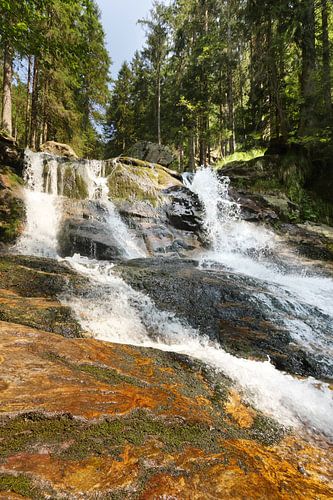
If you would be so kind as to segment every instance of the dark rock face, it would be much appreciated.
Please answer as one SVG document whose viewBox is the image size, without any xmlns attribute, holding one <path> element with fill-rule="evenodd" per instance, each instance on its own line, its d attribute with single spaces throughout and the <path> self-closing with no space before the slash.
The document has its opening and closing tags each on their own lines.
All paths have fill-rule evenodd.
<svg viewBox="0 0 333 500">
<path fill-rule="evenodd" d="M 68 338 L 82 337 L 83 332 L 75 318 L 70 308 L 61 304 L 57 297 L 64 292 L 75 292 L 79 294 L 86 286 L 85 281 L 74 273 L 68 266 L 49 259 L 31 257 L 6 255 L 1 257 L 0 262 L 0 320 L 40 329 L 49 332 L 53 332 Z"/>
<path fill-rule="evenodd" d="M 247 192 L 238 191 L 233 188 L 231 188 L 229 192 L 230 195 L 233 200 L 241 205 L 241 218 L 246 221 L 251 222 L 267 222 L 272 223 L 276 222 L 279 218 L 278 214 L 271 208 L 269 204 L 262 196 L 258 195 L 253 195 Z"/>
<path fill-rule="evenodd" d="M 24 165 L 24 150 L 20 149 L 12 138 L 8 138 L 4 136 L 0 135 L 0 163 L 1 165 L 13 168 L 16 173 L 21 176 L 23 171 Z"/>
<path fill-rule="evenodd" d="M 308 223 L 300 225 L 292 224 L 281 224 L 280 231 L 284 236 L 287 243 L 294 248 L 297 254 L 313 260 L 329 261 L 333 261 L 333 228 L 328 226 Z"/>
<path fill-rule="evenodd" d="M 177 229 L 188 231 L 198 232 L 199 233 L 202 229 L 203 220 L 202 207 L 197 196 L 185 187 L 176 187 L 166 190 L 164 193 L 170 200 L 165 209 L 169 222 Z"/>
<path fill-rule="evenodd" d="M 95 220 L 69 219 L 63 223 L 59 236 L 59 252 L 61 256 L 72 256 L 76 253 L 80 253 L 81 255 L 102 260 L 112 260 L 121 257 L 122 253 L 119 247 L 119 243 L 107 229 L 106 225 L 99 221 Z"/>
<path fill-rule="evenodd" d="M 266 360 L 268 355 L 277 368 L 294 374 L 322 378 L 328 375 L 325 368 L 293 341 L 290 335 L 284 328 L 272 323 L 270 309 L 264 310 L 252 297 L 258 291 L 265 291 L 265 285 L 255 280 L 226 271 L 211 271 L 198 269 L 194 261 L 162 259 L 151 259 L 149 260 L 135 260 L 117 267 L 118 271 L 128 283 L 137 289 L 145 292 L 152 298 L 159 308 L 174 312 L 178 317 L 186 319 L 188 323 L 210 338 L 219 342 L 224 349 L 237 356 L 255 358 Z"/>
<path fill-rule="evenodd" d="M 127 157 L 128 156 L 149 162 L 158 164 L 167 167 L 171 165 L 175 161 L 175 157 L 168 147 L 159 145 L 151 142 L 143 141 L 137 143 L 133 146 L 130 149 L 127 153 Z"/>
</svg>

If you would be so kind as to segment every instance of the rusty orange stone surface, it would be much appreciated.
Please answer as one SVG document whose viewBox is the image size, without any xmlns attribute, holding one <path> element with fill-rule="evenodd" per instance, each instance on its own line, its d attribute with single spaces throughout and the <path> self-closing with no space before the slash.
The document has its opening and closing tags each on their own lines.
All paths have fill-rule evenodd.
<svg viewBox="0 0 333 500">
<path fill-rule="evenodd" d="M 132 442 L 120 447 L 118 457 L 104 451 L 100 453 L 90 452 L 82 459 L 65 458 L 47 443 L 0 456 L 0 476 L 29 478 L 40 498 L 110 498 L 110 494 L 117 494 L 119 498 L 199 500 L 204 499 L 333 499 L 332 476 L 332 448 L 324 442 L 289 434 L 270 446 L 254 440 L 220 436 L 217 452 L 185 442 L 177 450 L 166 446 L 162 436 L 148 435 L 139 443 Z M 160 421 L 175 418 L 187 425 L 192 423 L 209 429 L 218 426 L 220 421 L 232 422 L 236 430 L 252 429 L 258 413 L 244 403 L 239 393 L 230 386 L 224 406 L 213 405 L 214 391 L 200 372 L 188 368 L 187 378 L 179 372 L 180 368 L 168 361 L 168 355 L 154 350 L 106 343 L 91 339 L 70 339 L 22 325 L 0 322 L 0 417 L 5 421 L 30 412 L 49 415 L 69 414 L 78 422 L 94 425 L 106 418 L 122 419 L 141 409 Z M 107 381 L 101 380 L 91 372 L 80 369 L 87 366 L 109 371 L 114 377 Z M 0 499 L 30 498 L 13 491 L 0 492 Z M 191 394 L 193 386 L 199 387 L 201 391 Z M 72 443 L 61 443 L 64 449 Z"/>
</svg>

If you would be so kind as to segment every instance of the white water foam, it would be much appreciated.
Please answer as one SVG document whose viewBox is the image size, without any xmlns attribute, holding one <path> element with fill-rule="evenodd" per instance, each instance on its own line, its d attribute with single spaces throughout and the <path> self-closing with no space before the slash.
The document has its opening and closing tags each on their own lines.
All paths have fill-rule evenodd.
<svg viewBox="0 0 333 500">
<path fill-rule="evenodd" d="M 333 435 L 333 404 L 331 392 L 327 384 L 321 383 L 312 378 L 300 380 L 277 370 L 270 362 L 258 362 L 235 357 L 227 353 L 216 343 L 201 335 L 194 329 L 171 313 L 160 311 L 149 297 L 134 290 L 115 274 L 113 265 L 106 262 L 93 261 L 77 255 L 70 259 L 66 259 L 76 271 L 89 277 L 91 281 L 91 288 L 86 297 L 67 297 L 63 299 L 64 303 L 72 308 L 83 328 L 92 333 L 99 339 L 110 342 L 150 347 L 166 351 L 184 354 L 205 362 L 213 369 L 223 373 L 237 383 L 241 389 L 246 400 L 264 413 L 273 417 L 283 424 L 294 426 L 304 424 L 327 435 Z"/>
<path fill-rule="evenodd" d="M 21 254 L 32 255 L 54 258 L 57 258 L 57 236 L 61 214 L 61 210 L 62 204 L 61 200 L 57 195 L 57 161 L 51 160 L 48 164 L 48 175 L 45 177 L 44 164 L 44 156 L 27 151 L 25 157 L 26 167 L 24 176 L 26 184 L 25 195 L 27 222 L 24 232 L 16 245 L 16 251 Z"/>
<path fill-rule="evenodd" d="M 214 170 L 210 168 L 201 168 L 195 174 L 191 185 L 189 185 L 192 191 L 197 194 L 203 205 L 205 214 L 204 226 L 211 243 L 211 247 L 208 257 L 217 256 L 222 253 L 243 253 L 247 254 L 251 249 L 261 253 L 271 249 L 274 245 L 275 237 L 274 233 L 263 228 L 258 228 L 241 220 L 241 208 L 239 204 L 231 199 L 229 195 L 230 179 L 227 177 L 218 178 Z"/>
<path fill-rule="evenodd" d="M 146 257 L 147 255 L 139 246 L 135 238 L 130 232 L 128 228 L 121 218 L 114 204 L 109 198 L 109 193 L 108 180 L 105 174 L 103 161 L 91 160 L 86 162 L 86 176 L 90 200 L 99 200 L 105 211 L 105 221 L 109 230 L 113 235 L 123 252 L 123 257 L 130 259 Z"/>
<path fill-rule="evenodd" d="M 73 181 L 78 174 L 83 179 L 87 187 L 89 199 L 99 204 L 107 230 L 114 236 L 124 257 L 129 259 L 134 258 L 145 257 L 146 253 L 141 249 L 118 213 L 115 206 L 109 198 L 108 180 L 105 174 L 105 162 L 97 160 L 84 160 L 74 161 L 69 164 L 61 159 L 48 154 L 40 153 L 34 153 L 28 150 L 25 156 L 26 167 L 24 176 L 26 181 L 25 198 L 27 217 L 27 222 L 25 230 L 16 247 L 16 251 L 21 254 L 34 255 L 55 258 L 57 257 L 57 237 L 62 218 L 62 201 L 65 188 L 64 179 L 66 168 L 70 165 L 72 171 Z"/>
<path fill-rule="evenodd" d="M 260 304 L 267 312 L 273 321 L 283 323 L 295 341 L 313 353 L 319 355 L 318 359 L 333 368 L 333 280 L 327 277 L 296 272 L 292 269 L 294 263 L 285 261 L 283 268 L 267 258 L 267 254 L 278 254 L 278 239 L 271 231 L 240 219 L 240 206 L 231 200 L 228 193 L 230 180 L 225 177 L 219 178 L 211 168 L 200 168 L 195 175 L 190 188 L 197 194 L 204 208 L 205 216 L 205 227 L 211 243 L 211 248 L 202 256 L 201 263 L 202 267 L 210 267 L 219 263 L 235 272 L 262 281 L 268 293 L 254 293 L 252 300 Z"/>
</svg>

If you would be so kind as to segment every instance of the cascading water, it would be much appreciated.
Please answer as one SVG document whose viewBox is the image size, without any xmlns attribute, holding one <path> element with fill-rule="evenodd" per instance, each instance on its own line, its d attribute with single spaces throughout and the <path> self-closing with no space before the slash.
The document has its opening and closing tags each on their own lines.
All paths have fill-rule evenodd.
<svg viewBox="0 0 333 500">
<path fill-rule="evenodd" d="M 57 257 L 57 235 L 61 214 L 61 200 L 57 195 L 57 172 L 58 166 L 56 160 L 50 158 L 46 173 L 44 162 L 45 156 L 41 154 L 36 154 L 27 150 L 25 160 L 26 166 L 24 177 L 26 183 L 25 196 L 25 200 L 27 216 L 27 222 L 25 230 L 16 247 L 17 251 L 22 254 L 49 257 L 53 258 Z"/>
<path fill-rule="evenodd" d="M 333 424 L 330 416 L 333 411 L 331 392 L 327 384 L 321 383 L 313 379 L 298 380 L 275 369 L 269 362 L 259 362 L 237 358 L 227 353 L 219 346 L 172 314 L 158 310 L 149 297 L 142 293 L 135 291 L 114 273 L 114 265 L 107 262 L 100 262 L 77 255 L 65 260 L 79 273 L 89 278 L 90 286 L 86 294 L 78 296 L 68 295 L 61 298 L 62 302 L 71 307 L 83 327 L 98 339 L 118 343 L 140 345 L 189 355 L 206 363 L 213 369 L 223 372 L 237 383 L 243 391 L 245 398 L 259 409 L 288 425 L 306 424 L 328 435 L 333 433 Z M 50 193 L 43 203 L 36 203 L 36 199 L 27 197 L 28 228 L 19 245 L 19 250 L 34 255 L 53 255 L 56 251 L 56 235 L 60 209 L 59 199 Z M 54 176 L 55 169 L 48 170 L 45 182 L 45 171 L 42 167 L 41 156 L 33 157 L 27 167 L 28 195 L 30 191 L 40 197 L 45 186 L 52 192 L 56 188 L 62 194 L 64 187 L 64 178 L 58 175 L 56 183 Z M 94 162 L 81 172 L 87 182 L 90 199 L 107 204 L 107 188 L 102 163 Z M 213 207 L 212 216 L 207 211 L 206 226 L 213 240 L 213 253 L 219 252 L 220 247 L 227 248 L 226 253 L 232 255 L 233 247 L 226 240 L 223 220 L 219 219 L 219 210 Z M 245 249 L 247 243 L 237 244 L 237 231 L 232 227 L 236 222 L 240 224 L 238 208 L 228 198 L 223 217 L 227 217 L 229 225 L 238 253 Z M 215 185 L 214 198 L 223 204 L 227 195 L 227 182 L 222 188 Z M 119 223 L 118 215 L 109 208 L 110 228 Z M 125 227 L 121 237 L 126 244 L 130 239 Z M 205 184 L 206 196 L 208 197 L 213 184 Z M 43 220 L 43 215 L 47 210 L 48 216 L 47 225 Z M 52 239 L 45 236 L 52 228 Z M 49 229 L 50 221 L 55 224 Z M 210 173 L 210 179 L 215 179 Z M 194 178 L 194 188 L 197 182 Z"/>
<path fill-rule="evenodd" d="M 62 197 L 68 193 L 70 194 L 71 185 L 79 180 L 84 183 L 87 189 L 87 197 L 94 203 L 98 203 L 107 229 L 113 235 L 125 258 L 145 257 L 145 253 L 140 248 L 119 215 L 113 203 L 108 198 L 108 185 L 103 161 L 93 160 L 74 161 L 69 164 L 61 159 L 47 154 L 26 151 L 26 167 L 24 176 L 26 183 L 25 197 L 27 214 L 27 223 L 26 228 L 16 247 L 16 251 L 23 254 L 57 258 L 57 237 L 62 217 Z"/>
<path fill-rule="evenodd" d="M 202 256 L 201 265 L 205 267 L 216 266 L 216 262 L 236 273 L 260 280 L 268 291 L 257 291 L 249 300 L 267 312 L 268 317 L 288 330 L 295 341 L 314 354 L 318 362 L 326 365 L 328 377 L 333 375 L 333 348 L 332 344 L 333 332 L 333 283 L 332 279 L 302 270 L 295 270 L 295 262 L 284 261 L 282 266 L 274 261 L 273 256 L 278 253 L 279 245 L 277 238 L 272 232 L 264 228 L 242 220 L 240 216 L 240 206 L 230 199 L 228 191 L 230 182 L 226 177 L 220 179 L 212 168 L 200 168 L 188 185 L 198 196 L 204 208 L 205 218 L 205 228 L 211 243 L 211 248 Z"/>
<path fill-rule="evenodd" d="M 221 254 L 247 254 L 252 251 L 260 255 L 273 247 L 275 238 L 273 233 L 262 228 L 258 228 L 241 220 L 241 208 L 239 204 L 231 199 L 229 195 L 230 180 L 226 176 L 219 179 L 214 171 L 210 168 L 201 168 L 196 173 L 191 182 L 187 183 L 188 187 L 197 194 L 203 205 L 205 214 L 204 226 L 211 243 L 211 247 L 206 259 L 219 260 Z"/>
<path fill-rule="evenodd" d="M 333 434 L 333 423 L 331 417 L 333 409 L 330 387 L 313 379 L 298 380 L 275 369 L 270 362 L 259 362 L 238 358 L 227 353 L 217 344 L 195 330 L 174 315 L 159 310 L 148 296 L 134 290 L 115 274 L 113 264 L 95 261 L 77 255 L 67 260 L 76 271 L 90 278 L 91 288 L 85 297 L 63 297 L 62 301 L 73 309 L 83 328 L 94 333 L 97 339 L 117 343 L 136 345 L 184 354 L 200 360 L 209 365 L 212 369 L 222 372 L 236 382 L 243 391 L 245 399 L 262 411 L 286 425 L 296 426 L 302 423 L 328 435 Z"/>
</svg>

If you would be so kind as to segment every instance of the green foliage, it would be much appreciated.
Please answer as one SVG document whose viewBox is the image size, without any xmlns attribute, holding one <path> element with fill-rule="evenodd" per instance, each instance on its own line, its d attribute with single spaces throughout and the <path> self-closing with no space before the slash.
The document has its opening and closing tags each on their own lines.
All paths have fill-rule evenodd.
<svg viewBox="0 0 333 500">
<path fill-rule="evenodd" d="M 224 1 L 202 0 L 173 0 L 168 8 L 163 9 L 156 2 L 148 20 L 143 21 L 147 30 L 146 47 L 134 57 L 127 74 L 128 90 L 126 101 L 121 99 L 120 86 L 125 76 L 122 71 L 115 83 L 113 103 L 118 111 L 112 111 L 108 125 L 112 127 L 111 145 L 119 153 L 124 150 L 124 123 L 126 123 L 126 139 L 129 144 L 137 140 L 156 140 L 156 81 L 157 61 L 162 60 L 161 97 L 161 125 L 163 142 L 178 149 L 180 166 L 208 163 L 212 158 L 246 159 L 247 155 L 233 155 L 235 151 L 263 150 L 272 139 L 285 143 L 293 141 L 308 144 L 315 138 L 323 142 L 332 142 L 332 110 L 330 92 L 332 86 L 330 76 L 332 68 L 330 47 L 333 37 L 333 2 L 322 2 L 291 0 L 228 0 Z M 328 27 L 325 32 L 325 12 L 328 19 Z"/>
<path fill-rule="evenodd" d="M 110 61 L 105 45 L 104 34 L 97 5 L 94 0 L 26 0 L 9 2 L 0 0 L 0 13 L 3 20 L 0 36 L 0 48 L 9 47 L 15 66 L 21 69 L 14 77 L 12 93 L 14 129 L 19 143 L 24 146 L 38 147 L 41 141 L 52 140 L 69 143 L 74 146 L 80 154 L 89 156 L 99 149 L 98 144 L 101 140 L 95 128 L 104 120 L 104 112 L 108 97 L 109 69 Z M 29 72 L 30 80 L 22 79 L 22 75 Z"/>
<path fill-rule="evenodd" d="M 256 148 L 246 151 L 237 151 L 231 155 L 229 155 L 218 163 L 217 167 L 220 168 L 225 166 L 232 162 L 237 161 L 247 161 L 260 157 L 264 155 L 267 149 L 268 148 Z"/>
</svg>

